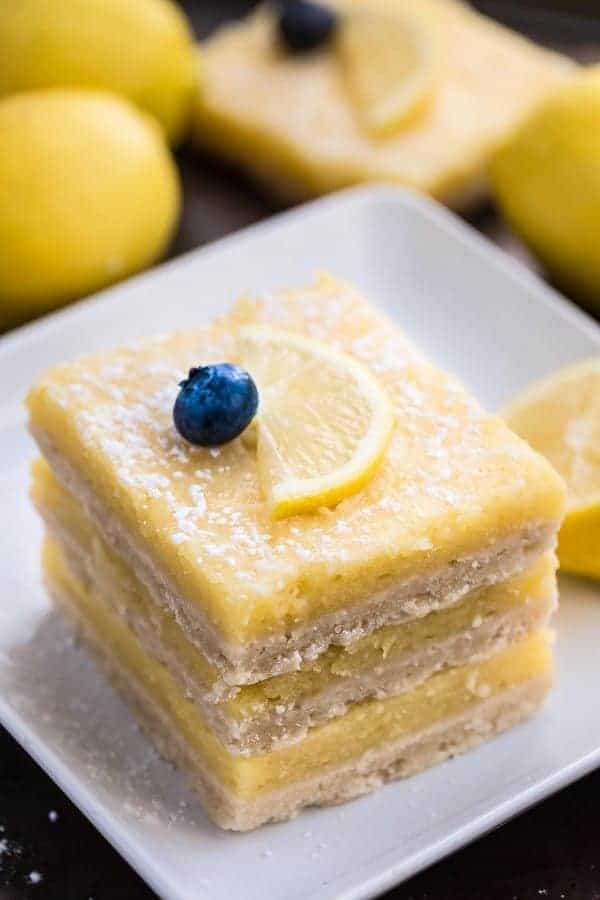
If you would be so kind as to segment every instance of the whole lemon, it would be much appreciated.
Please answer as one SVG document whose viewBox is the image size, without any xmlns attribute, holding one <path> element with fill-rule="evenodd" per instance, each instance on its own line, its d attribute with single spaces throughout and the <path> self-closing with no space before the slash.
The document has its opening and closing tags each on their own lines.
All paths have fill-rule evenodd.
<svg viewBox="0 0 600 900">
<path fill-rule="evenodd" d="M 600 311 L 600 65 L 581 72 L 539 107 L 497 154 L 491 165 L 492 184 L 501 209 L 509 222 L 535 253 L 560 285 Z"/>
<path fill-rule="evenodd" d="M 193 88 L 194 54 L 192 37 L 184 15 L 171 0 L 4 0 L 0 5 L 0 95 L 26 90 L 51 87 L 77 87 L 113 91 L 123 95 L 158 119 L 172 142 L 180 137 L 186 125 Z"/>
<path fill-rule="evenodd" d="M 169 240 L 178 216 L 180 193 L 177 172 L 158 124 L 120 97 L 101 93 L 58 89 L 18 94 L 0 101 L 0 327 L 6 327 L 95 290 L 141 269 L 159 256 Z"/>
</svg>

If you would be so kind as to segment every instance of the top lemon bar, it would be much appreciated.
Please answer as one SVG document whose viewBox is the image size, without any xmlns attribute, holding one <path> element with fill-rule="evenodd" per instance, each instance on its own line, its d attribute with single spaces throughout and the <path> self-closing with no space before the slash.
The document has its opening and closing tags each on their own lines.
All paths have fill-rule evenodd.
<svg viewBox="0 0 600 900">
<path fill-rule="evenodd" d="M 347 284 L 324 276 L 305 289 L 240 300 L 230 313 L 208 326 L 155 338 L 54 368 L 32 388 L 28 400 L 32 431 L 56 474 L 81 501 L 107 541 L 129 563 L 157 602 L 173 609 L 182 628 L 231 683 L 246 683 L 300 667 L 303 658 L 314 658 L 332 643 L 347 643 L 382 625 L 423 614 L 456 601 L 470 590 L 499 581 L 524 568 L 554 543 L 563 510 L 564 485 L 549 464 L 509 430 L 500 419 L 485 412 L 453 378 L 437 370 L 419 355 L 400 331 Z M 365 487 L 332 508 L 275 520 L 261 491 L 255 449 L 241 438 L 212 450 L 187 444 L 172 425 L 172 411 L 179 384 L 190 366 L 235 359 L 237 331 L 256 322 L 310 335 L 356 358 L 371 371 L 388 394 L 394 410 L 394 429 L 382 463 Z"/>
<path fill-rule="evenodd" d="M 275 5 L 264 5 L 244 20 L 227 25 L 201 45 L 194 126 L 196 142 L 240 163 L 286 198 L 304 198 L 362 182 L 379 181 L 398 183 L 422 190 L 451 205 L 465 207 L 481 194 L 485 186 L 485 169 L 491 154 L 538 102 L 573 70 L 573 62 L 538 46 L 472 10 L 468 5 L 450 0 L 337 0 L 327 3 L 343 15 L 359 10 L 426 14 L 436 40 L 436 76 L 431 96 L 410 119 L 382 137 L 363 128 L 345 79 L 335 40 L 307 54 L 285 53 L 277 34 Z"/>
</svg>

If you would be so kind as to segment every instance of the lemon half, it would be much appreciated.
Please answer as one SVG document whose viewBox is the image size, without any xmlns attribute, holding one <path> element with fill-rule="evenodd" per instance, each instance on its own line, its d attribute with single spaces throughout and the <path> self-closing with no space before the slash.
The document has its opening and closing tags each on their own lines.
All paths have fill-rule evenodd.
<svg viewBox="0 0 600 900">
<path fill-rule="evenodd" d="M 535 384 L 518 397 L 503 412 L 509 425 L 533 447 L 547 457 L 566 481 L 568 492 L 567 513 L 560 532 L 558 552 L 561 569 L 573 573 L 600 578 L 600 356 L 566 368 Z"/>
<path fill-rule="evenodd" d="M 194 89 L 195 69 L 193 36 L 183 13 L 173 0 L 0 0 L 0 95 L 48 87 L 71 87 L 111 91 L 124 96 L 160 121 L 171 141 L 180 140 L 187 124 Z"/>
<path fill-rule="evenodd" d="M 273 517 L 279 518 L 335 504 L 359 490 L 373 476 L 385 453 L 394 426 L 394 411 L 385 391 L 372 373 L 352 358 L 333 350 L 331 346 L 304 336 L 261 326 L 248 326 L 239 332 L 239 357 L 257 383 L 262 397 L 256 422 L 257 456 L 262 488 L 271 506 Z"/>
</svg>

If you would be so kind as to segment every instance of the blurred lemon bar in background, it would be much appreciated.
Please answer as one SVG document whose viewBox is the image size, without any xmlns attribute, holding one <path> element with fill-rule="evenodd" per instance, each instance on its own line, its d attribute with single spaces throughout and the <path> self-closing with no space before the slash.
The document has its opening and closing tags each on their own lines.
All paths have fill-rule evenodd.
<svg viewBox="0 0 600 900">
<path fill-rule="evenodd" d="M 289 12 L 277 12 L 278 6 L 262 6 L 245 20 L 226 25 L 200 47 L 193 130 L 197 144 L 238 163 L 286 199 L 300 199 L 362 182 L 381 181 L 406 185 L 428 193 L 454 207 L 466 208 L 485 192 L 485 169 L 492 153 L 532 109 L 575 69 L 572 61 L 540 47 L 453 0 L 335 0 L 318 36 L 311 32 L 310 23 L 293 21 Z"/>
<path fill-rule="evenodd" d="M 308 288 L 243 299 L 212 325 L 144 341 L 53 369 L 35 385 L 29 396 L 30 427 L 45 458 L 34 466 L 33 499 L 47 526 L 43 565 L 50 592 L 136 707 L 161 750 L 188 769 L 209 813 L 221 826 L 241 830 L 294 815 L 303 806 L 336 802 L 370 791 L 386 780 L 419 771 L 518 722 L 538 708 L 551 682 L 551 655 L 545 627 L 556 602 L 554 546 L 564 507 L 564 485 L 549 463 L 470 397 L 457 381 L 429 364 L 394 325 L 349 285 L 324 275 Z M 261 388 L 255 435 L 244 432 L 221 446 L 196 446 L 184 440 L 173 424 L 174 404 L 189 368 L 243 360 Z M 261 441 L 268 440 L 270 456 L 330 468 L 338 458 L 323 450 L 323 436 L 356 422 L 361 436 L 369 401 L 384 423 L 360 485 L 349 479 L 345 496 L 328 496 L 302 514 L 275 509 L 261 461 Z M 327 406 L 301 405 L 300 380 L 314 396 L 317 371 L 332 366 L 319 390 L 336 401 L 327 422 Z M 294 427 L 283 433 L 273 423 L 286 418 L 286 397 Z"/>
</svg>

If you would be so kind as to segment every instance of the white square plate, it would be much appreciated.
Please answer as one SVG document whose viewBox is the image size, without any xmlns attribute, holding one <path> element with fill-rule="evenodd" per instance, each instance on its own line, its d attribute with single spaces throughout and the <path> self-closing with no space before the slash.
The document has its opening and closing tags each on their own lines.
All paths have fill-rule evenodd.
<svg viewBox="0 0 600 900">
<path fill-rule="evenodd" d="M 30 382 L 49 364 L 152 332 L 180 327 L 213 317 L 242 292 L 303 284 L 322 267 L 353 280 L 394 317 L 435 360 L 458 373 L 486 405 L 495 407 L 531 380 L 564 364 L 600 352 L 600 328 L 448 212 L 430 201 L 390 187 L 353 190 L 292 211 L 171 263 L 0 340 L 0 493 L 4 515 L 0 561 L 0 715 L 2 722 L 162 897 L 177 900 L 234 898 L 288 900 L 368 898 L 407 877 L 600 764 L 600 705 L 597 698 L 600 595 L 590 583 L 564 583 L 559 621 L 557 686 L 543 712 L 531 721 L 472 752 L 407 781 L 392 783 L 376 794 L 338 808 L 306 811 L 297 820 L 244 835 L 225 833 L 210 825 L 179 774 L 159 759 L 133 725 L 131 716 L 49 610 L 39 578 L 40 526 L 27 500 L 28 465 L 35 451 L 26 433 L 22 399 Z"/>
</svg>

